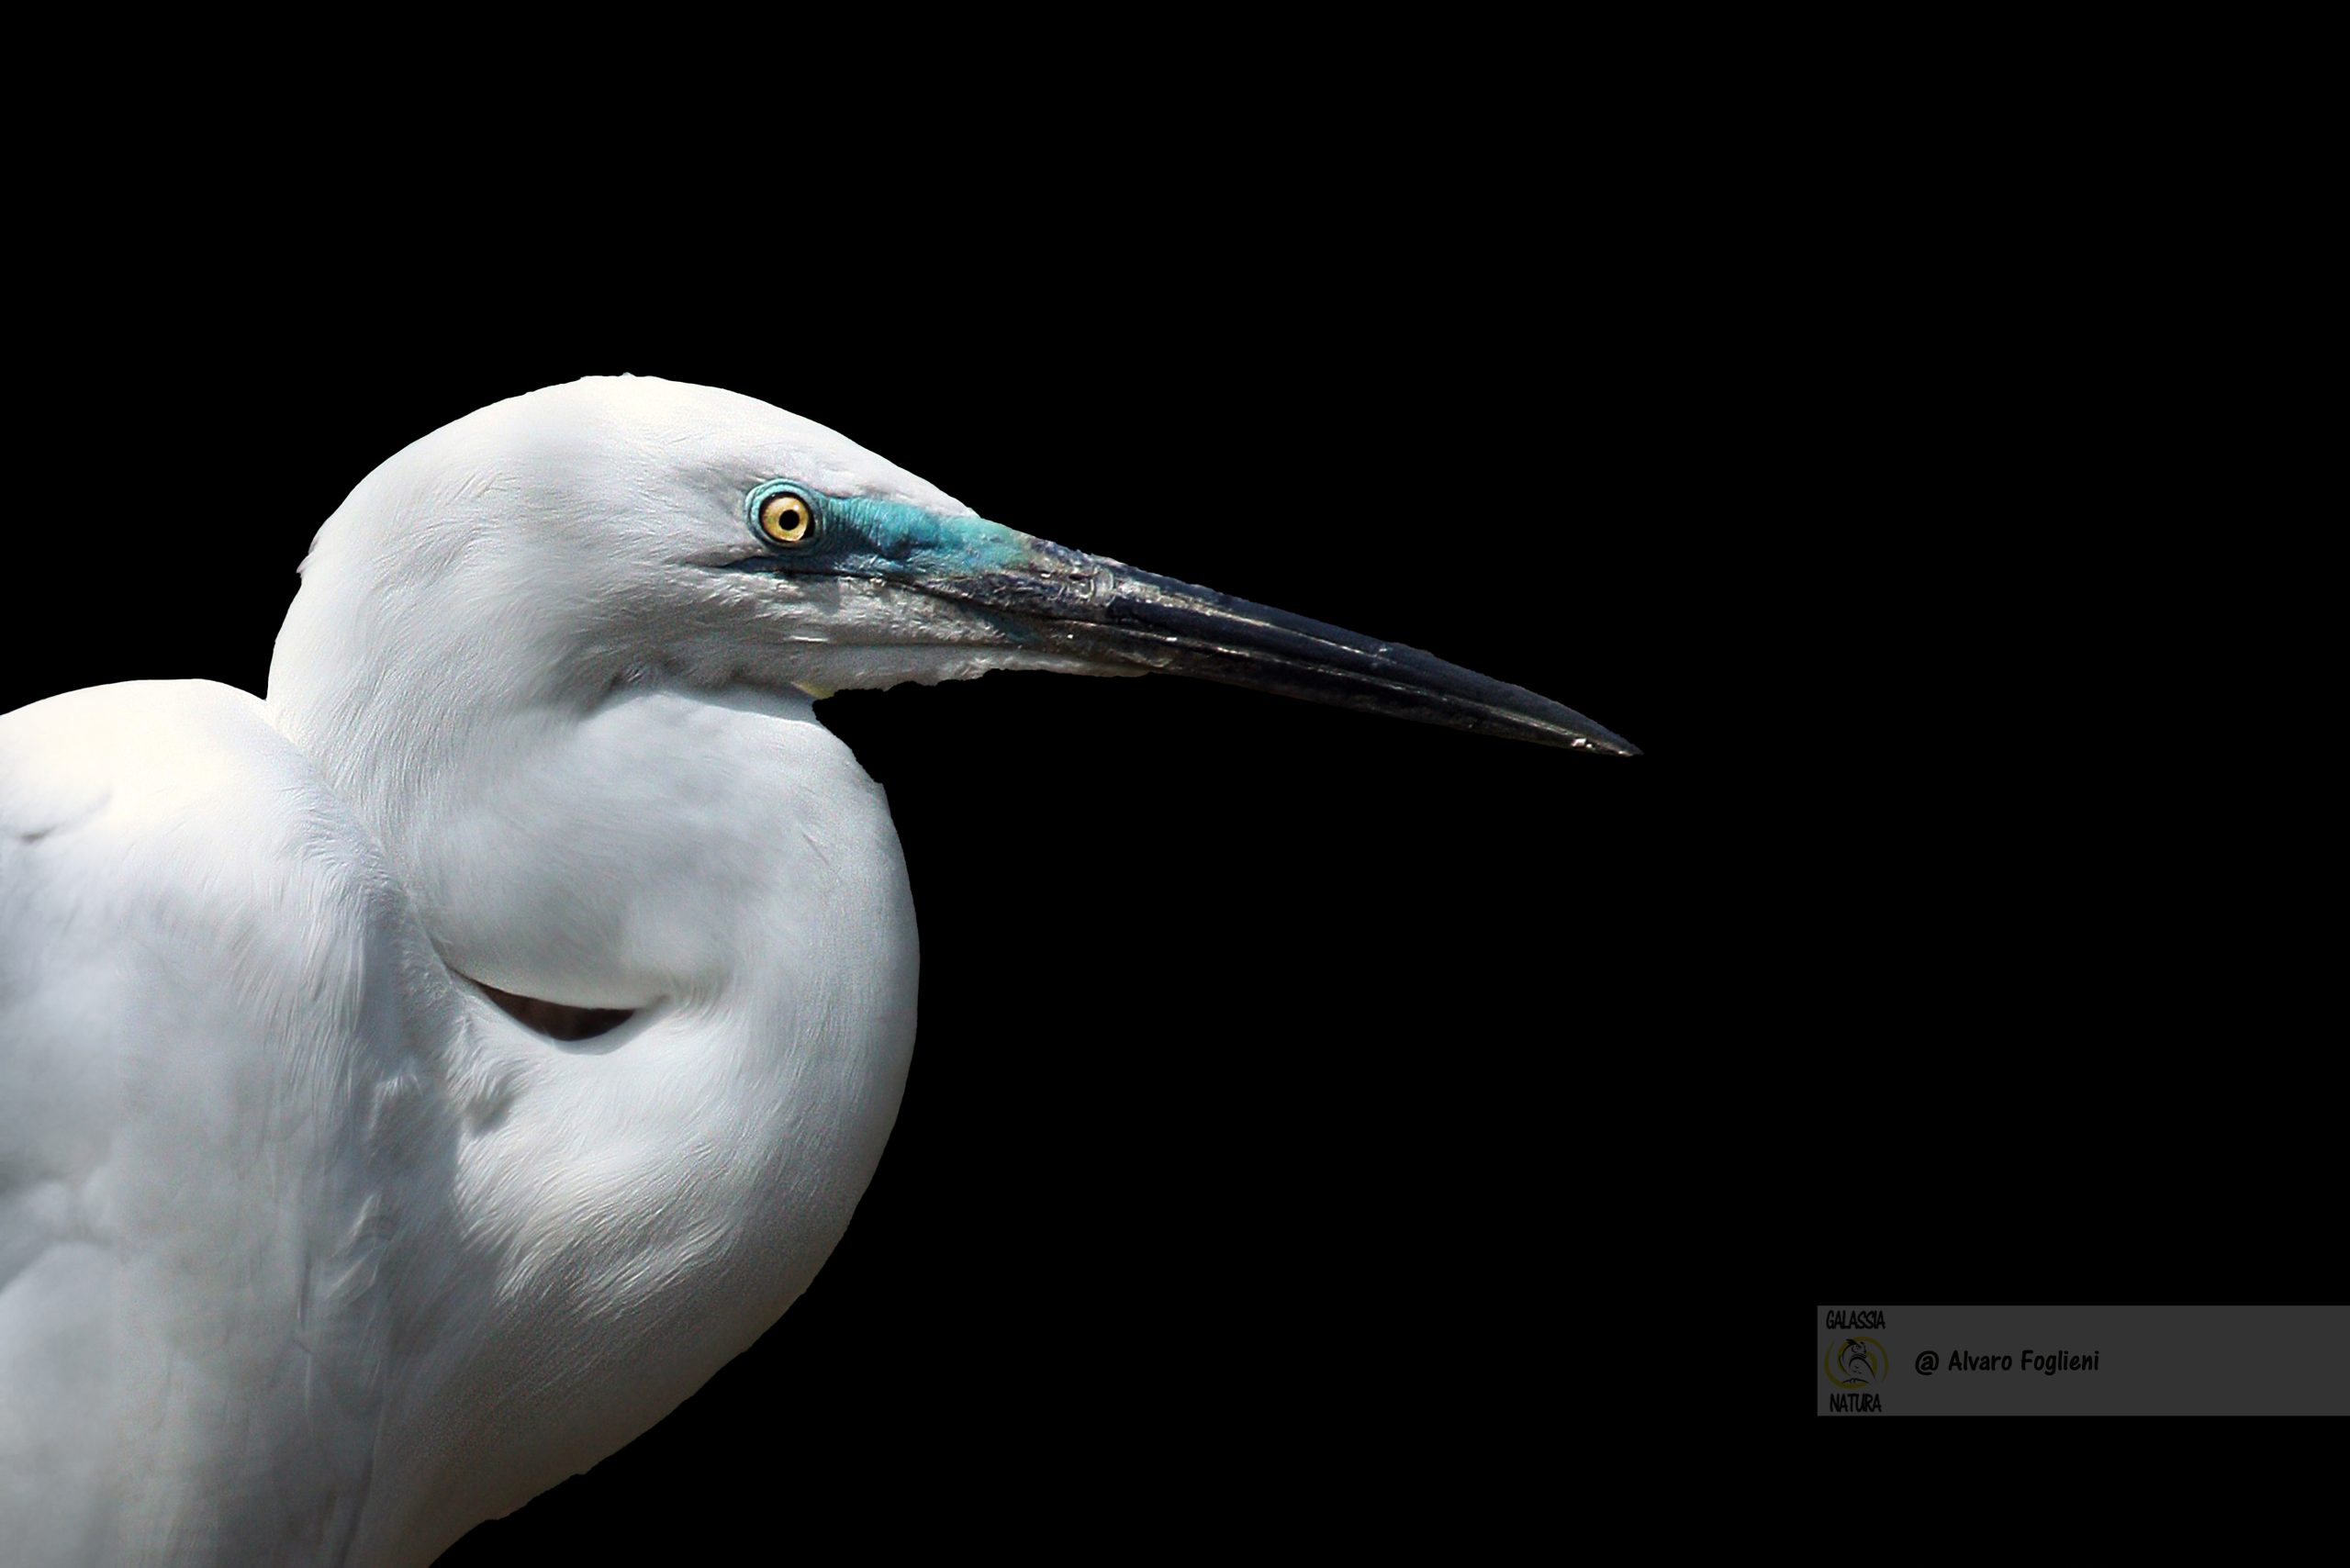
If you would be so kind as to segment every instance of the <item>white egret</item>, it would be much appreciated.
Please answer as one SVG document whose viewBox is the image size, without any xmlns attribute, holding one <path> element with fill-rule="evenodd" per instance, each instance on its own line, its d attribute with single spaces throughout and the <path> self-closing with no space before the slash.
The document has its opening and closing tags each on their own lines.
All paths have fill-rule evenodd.
<svg viewBox="0 0 2350 1568">
<path fill-rule="evenodd" d="M 1417 654 L 1077 553 L 999 526 L 822 427 L 728 392 L 629 377 L 585 381 L 496 404 L 420 440 L 370 474 L 319 531 L 277 644 L 266 700 L 207 682 L 124 684 L 53 698 L 0 718 L 0 1534 L 15 1563 L 420 1563 L 655 1423 L 784 1312 L 839 1239 L 890 1134 L 912 1048 L 917 944 L 905 868 L 882 794 L 811 711 L 825 693 L 1026 667 L 1102 675 L 1171 671 L 1566 746 L 1623 754 L 1630 746 L 1570 709 Z"/>
</svg>

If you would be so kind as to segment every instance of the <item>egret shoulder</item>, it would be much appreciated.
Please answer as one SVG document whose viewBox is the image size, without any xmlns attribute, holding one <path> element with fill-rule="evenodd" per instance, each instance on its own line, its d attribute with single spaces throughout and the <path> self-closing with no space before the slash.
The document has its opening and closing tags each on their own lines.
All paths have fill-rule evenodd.
<svg viewBox="0 0 2350 1568">
<path fill-rule="evenodd" d="M 370 838 L 247 694 L 207 682 L 151 682 L 76 691 L 0 717 L 0 1147 L 10 1158 L 0 1172 L 0 1516 L 36 1534 L 10 1545 L 13 1561 L 334 1561 L 347 1545 L 364 1503 L 384 1384 L 386 1258 L 405 1194 L 377 1156 L 396 1129 L 408 1178 L 426 1170 L 441 1057 L 462 1019 L 455 995 Z"/>
</svg>

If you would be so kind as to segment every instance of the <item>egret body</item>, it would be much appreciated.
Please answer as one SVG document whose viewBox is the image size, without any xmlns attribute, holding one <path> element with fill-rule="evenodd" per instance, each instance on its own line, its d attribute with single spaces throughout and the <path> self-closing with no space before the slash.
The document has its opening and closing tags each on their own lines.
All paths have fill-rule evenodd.
<svg viewBox="0 0 2350 1568">
<path fill-rule="evenodd" d="M 208 682 L 140 683 L 70 693 L 0 717 L 0 1539 L 26 1563 L 415 1563 L 628 1441 L 753 1341 L 803 1290 L 846 1226 L 895 1118 L 913 1042 L 917 935 L 903 859 L 882 793 L 811 710 L 829 692 L 1023 668 L 1100 674 L 1175 671 L 1588 750 L 1631 749 L 1572 711 L 1420 655 L 1085 555 L 1002 527 L 822 427 L 731 393 L 628 377 L 586 381 L 498 403 L 422 439 L 370 474 L 319 531 L 277 644 L 265 701 Z"/>
</svg>

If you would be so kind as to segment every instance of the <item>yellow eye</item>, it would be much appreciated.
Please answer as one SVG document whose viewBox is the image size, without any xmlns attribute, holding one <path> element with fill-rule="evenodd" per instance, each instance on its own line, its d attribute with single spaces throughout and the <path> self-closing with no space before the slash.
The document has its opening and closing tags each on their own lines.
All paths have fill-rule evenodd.
<svg viewBox="0 0 2350 1568">
<path fill-rule="evenodd" d="M 758 522 L 761 532 L 769 540 L 778 544 L 797 544 L 806 542 L 812 531 L 813 518 L 808 503 L 799 496 L 785 493 L 768 497 L 759 507 Z"/>
</svg>

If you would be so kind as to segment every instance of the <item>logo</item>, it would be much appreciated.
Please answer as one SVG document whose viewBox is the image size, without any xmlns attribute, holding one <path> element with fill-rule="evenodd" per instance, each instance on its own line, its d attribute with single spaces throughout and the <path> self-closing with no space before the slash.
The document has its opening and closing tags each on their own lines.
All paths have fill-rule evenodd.
<svg viewBox="0 0 2350 1568">
<path fill-rule="evenodd" d="M 1879 1389 L 1893 1371 L 1892 1354 L 1882 1341 L 1863 1330 L 1884 1331 L 1888 1326 L 1887 1313 L 1882 1308 L 1827 1308 L 1824 1326 L 1830 1331 L 1822 1365 L 1832 1390 L 1825 1396 L 1829 1413 L 1883 1415 L 1884 1407 Z"/>
<path fill-rule="evenodd" d="M 1873 1389 L 1884 1381 L 1891 1366 L 1890 1355 L 1881 1342 L 1869 1336 L 1848 1337 L 1830 1344 L 1824 1363 L 1828 1379 L 1838 1388 L 1849 1390 Z"/>
</svg>

